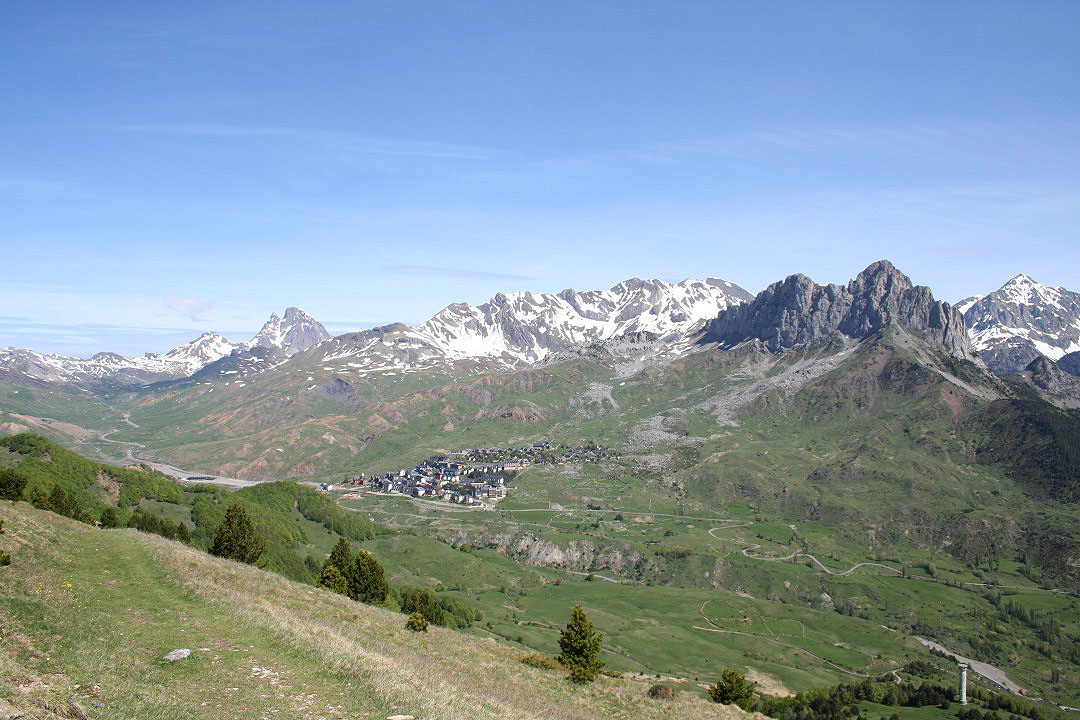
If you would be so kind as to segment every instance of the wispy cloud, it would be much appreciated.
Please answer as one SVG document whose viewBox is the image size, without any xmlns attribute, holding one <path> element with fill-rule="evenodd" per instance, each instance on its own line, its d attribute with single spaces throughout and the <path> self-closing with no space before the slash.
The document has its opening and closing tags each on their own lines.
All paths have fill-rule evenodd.
<svg viewBox="0 0 1080 720">
<path fill-rule="evenodd" d="M 168 306 L 178 313 L 194 321 L 202 321 L 204 314 L 210 310 L 215 304 L 215 300 L 201 299 L 174 294 L 168 296 L 164 299 Z"/>
<path fill-rule="evenodd" d="M 396 274 L 465 279 L 481 279 L 515 281 L 528 281 L 535 280 L 535 277 L 526 275 L 483 271 L 469 269 L 447 268 L 430 266 L 408 265 L 392 265 L 384 268 L 385 272 Z"/>
<path fill-rule="evenodd" d="M 265 139 L 288 140 L 301 144 L 345 153 L 483 161 L 511 159 L 515 154 L 489 148 L 422 140 L 384 138 L 343 131 L 326 130 L 315 128 L 280 126 L 259 126 L 197 123 L 146 123 L 120 125 L 113 128 L 122 131 L 195 137 L 247 139 L 254 140 Z"/>
</svg>

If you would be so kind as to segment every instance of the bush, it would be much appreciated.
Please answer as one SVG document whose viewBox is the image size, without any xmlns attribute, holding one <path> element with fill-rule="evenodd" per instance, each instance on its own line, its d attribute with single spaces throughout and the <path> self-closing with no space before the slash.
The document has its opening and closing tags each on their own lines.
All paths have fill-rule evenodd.
<svg viewBox="0 0 1080 720">
<path fill-rule="evenodd" d="M 562 667 L 557 658 L 536 653 L 531 653 L 518 658 L 519 662 L 528 666 L 540 669 L 551 669 L 549 670 L 559 669 Z"/>
<path fill-rule="evenodd" d="M 414 612 L 409 617 L 406 624 L 406 629 L 416 632 L 428 632 L 428 621 L 418 612 Z"/>
<path fill-rule="evenodd" d="M 599 658 L 603 635 L 595 631 L 593 624 L 588 619 L 580 603 L 573 608 L 566 629 L 561 632 L 559 642 L 562 652 L 559 659 L 560 663 L 569 670 L 569 680 L 582 685 L 594 680 L 605 663 Z"/>
<path fill-rule="evenodd" d="M 115 528 L 119 527 L 119 520 L 115 508 L 108 506 L 102 511 L 100 518 L 99 523 L 102 528 Z"/>
<path fill-rule="evenodd" d="M 727 668 L 723 671 L 722 675 L 713 686 L 709 688 L 708 695 L 713 702 L 728 705 L 736 705 L 745 710 L 749 710 L 753 704 L 756 682 L 747 681 L 742 674 L 731 668 Z"/>
<path fill-rule="evenodd" d="M 10 468 L 0 469 L 0 499 L 6 499 L 15 501 L 22 499 L 27 480 L 15 470 Z"/>
<path fill-rule="evenodd" d="M 6 551 L 0 550 L 0 566 L 7 566 L 11 564 L 11 555 Z"/>
<path fill-rule="evenodd" d="M 659 684 L 654 684 L 647 690 L 647 697 L 660 700 L 673 700 L 675 697 L 675 691 L 671 688 L 667 686 Z"/>
</svg>

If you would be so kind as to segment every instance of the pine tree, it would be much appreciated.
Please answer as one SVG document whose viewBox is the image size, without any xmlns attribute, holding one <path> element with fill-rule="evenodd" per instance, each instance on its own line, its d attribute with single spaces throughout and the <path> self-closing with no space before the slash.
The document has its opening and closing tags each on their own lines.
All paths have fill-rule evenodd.
<svg viewBox="0 0 1080 720">
<path fill-rule="evenodd" d="M 729 705 L 735 704 L 744 710 L 749 711 L 753 704 L 756 682 L 746 680 L 742 674 L 731 668 L 726 668 L 719 679 L 708 691 L 708 695 L 713 702 Z"/>
<path fill-rule="evenodd" d="M 0 499 L 17 500 L 21 500 L 27 482 L 25 477 L 19 474 L 15 469 L 9 468 L 0 469 Z"/>
<path fill-rule="evenodd" d="M 335 566 L 343 576 L 348 574 L 350 568 L 353 564 L 354 556 L 349 543 L 347 539 L 340 536 L 330 555 L 326 561 L 326 564 Z"/>
<path fill-rule="evenodd" d="M 348 583 L 345 577 L 336 566 L 327 561 L 324 566 L 317 580 L 317 585 L 333 592 L 341 594 L 348 594 Z"/>
<path fill-rule="evenodd" d="M 352 599 L 371 604 L 380 603 L 386 600 L 389 591 L 389 587 L 382 567 L 370 552 L 361 549 L 353 559 L 348 571 L 345 575 L 348 585 L 348 594 Z"/>
<path fill-rule="evenodd" d="M 599 657 L 603 635 L 595 631 L 593 624 L 587 617 L 579 603 L 572 610 L 566 629 L 561 632 L 559 642 L 562 651 L 558 661 L 569 670 L 569 680 L 581 684 L 593 681 L 605 663 Z"/>
<path fill-rule="evenodd" d="M 241 505 L 233 504 L 226 511 L 224 520 L 216 529 L 215 536 L 209 552 L 214 555 L 250 564 L 256 563 L 265 550 L 265 542 L 257 534 L 253 523 Z"/>
</svg>

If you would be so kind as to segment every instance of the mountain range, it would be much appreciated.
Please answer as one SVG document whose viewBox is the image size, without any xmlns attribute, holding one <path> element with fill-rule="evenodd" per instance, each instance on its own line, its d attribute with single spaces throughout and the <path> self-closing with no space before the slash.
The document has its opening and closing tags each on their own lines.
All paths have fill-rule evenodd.
<svg viewBox="0 0 1080 720">
<path fill-rule="evenodd" d="M 356 372 L 471 366 L 484 369 L 524 367 L 574 348 L 627 335 L 647 333 L 663 344 L 684 347 L 702 331 L 709 340 L 729 344 L 756 337 L 775 352 L 832 332 L 857 337 L 902 317 L 921 332 L 931 332 L 957 356 L 979 359 L 1001 376 L 1019 373 L 1040 356 L 1059 363 L 1062 370 L 1075 375 L 1080 369 L 1080 293 L 1042 285 L 1021 273 L 992 293 L 968 298 L 952 306 L 929 302 L 930 289 L 913 286 L 885 260 L 870 266 L 847 286 L 818 285 L 804 275 L 794 275 L 754 295 L 734 283 L 714 278 L 670 283 L 660 280 L 630 279 L 603 291 L 544 293 L 500 293 L 481 305 L 452 303 L 415 328 L 399 323 L 334 337 L 315 318 L 293 306 L 281 318 L 275 312 L 251 340 L 238 344 L 210 331 L 162 355 L 150 354 L 129 358 L 106 352 L 84 359 L 12 348 L 0 349 L 0 371 L 44 381 L 122 388 L 187 378 L 201 372 L 202 378 L 260 372 L 276 363 L 320 345 L 324 361 L 343 361 Z"/>
</svg>

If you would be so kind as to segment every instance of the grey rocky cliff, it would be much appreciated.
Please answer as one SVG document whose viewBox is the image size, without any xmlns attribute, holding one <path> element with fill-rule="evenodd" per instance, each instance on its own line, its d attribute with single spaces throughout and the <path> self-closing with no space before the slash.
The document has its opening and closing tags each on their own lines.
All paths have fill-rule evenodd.
<svg viewBox="0 0 1080 720">
<path fill-rule="evenodd" d="M 895 323 L 909 330 L 913 330 L 955 356 L 972 359 L 975 355 L 961 315 L 947 303 L 937 302 L 928 287 L 916 286 L 889 262 L 884 260 L 871 264 L 846 286 L 832 284 L 821 286 L 802 274 L 793 275 L 768 287 L 748 303 L 727 308 L 704 329 L 703 340 L 731 346 L 752 339 L 760 340 L 773 352 L 808 343 L 837 332 L 855 339 L 864 339 Z"/>
<path fill-rule="evenodd" d="M 1067 373 L 1060 368 L 1059 364 L 1039 354 L 1019 375 L 1030 384 L 1042 398 L 1062 408 L 1075 408 L 1080 407 L 1080 377 Z"/>
</svg>

